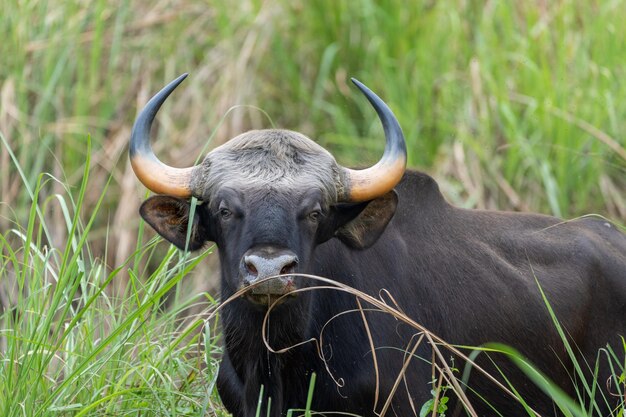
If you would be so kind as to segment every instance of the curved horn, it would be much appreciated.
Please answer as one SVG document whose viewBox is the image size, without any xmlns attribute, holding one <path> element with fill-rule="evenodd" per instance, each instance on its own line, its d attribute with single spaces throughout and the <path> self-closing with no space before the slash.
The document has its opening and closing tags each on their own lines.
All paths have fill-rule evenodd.
<svg viewBox="0 0 626 417">
<path fill-rule="evenodd" d="M 404 137 L 400 125 L 389 107 L 375 94 L 368 88 L 356 79 L 352 78 L 352 82 L 356 85 L 367 98 L 376 111 L 382 123 L 386 139 L 385 149 L 382 158 L 372 167 L 361 170 L 354 170 L 342 167 L 344 174 L 344 186 L 345 194 L 342 200 L 349 202 L 360 202 L 374 199 L 385 194 L 393 189 L 401 179 L 406 169 L 407 153 Z"/>
<path fill-rule="evenodd" d="M 160 107 L 171 93 L 189 74 L 185 73 L 167 85 L 153 97 L 149 101 L 137 117 L 132 130 L 129 150 L 129 154 L 132 167 L 139 180 L 149 189 L 155 193 L 187 198 L 192 196 L 191 180 L 195 167 L 181 169 L 168 166 L 160 161 L 153 152 L 150 142 L 150 131 L 152 123 Z"/>
</svg>

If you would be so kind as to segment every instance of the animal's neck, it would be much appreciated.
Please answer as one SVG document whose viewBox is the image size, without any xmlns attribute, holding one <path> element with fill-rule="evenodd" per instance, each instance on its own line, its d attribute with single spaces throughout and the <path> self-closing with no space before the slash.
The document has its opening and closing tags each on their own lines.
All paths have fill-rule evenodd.
<svg viewBox="0 0 626 417">
<path fill-rule="evenodd" d="M 244 299 L 234 300 L 223 309 L 222 322 L 225 333 L 225 342 L 228 350 L 243 350 L 246 357 L 253 355 L 261 360 L 268 354 L 268 346 L 275 351 L 289 350 L 289 348 L 303 341 L 307 335 L 305 325 L 309 322 L 307 309 L 303 306 L 304 300 L 292 300 L 288 304 L 276 306 L 270 312 L 255 305 Z M 265 331 L 262 330 L 265 322 Z"/>
<path fill-rule="evenodd" d="M 298 404 L 293 401 L 305 396 L 308 380 L 303 373 L 302 357 L 311 357 L 311 345 L 295 346 L 305 339 L 305 329 L 301 326 L 310 321 L 295 302 L 287 306 L 278 306 L 277 310 L 271 312 L 266 322 L 266 333 L 262 332 L 263 320 L 267 313 L 250 305 L 246 300 L 237 300 L 241 305 L 228 305 L 222 316 L 225 340 L 225 348 L 232 364 L 243 385 L 245 399 L 244 404 L 258 404 L 258 400 L 261 399 L 261 415 L 279 416 L 281 411 Z M 246 410 L 253 416 L 256 410 Z M 267 410 L 268 404 L 271 404 L 269 414 Z M 261 397 L 261 387 L 264 391 Z"/>
</svg>

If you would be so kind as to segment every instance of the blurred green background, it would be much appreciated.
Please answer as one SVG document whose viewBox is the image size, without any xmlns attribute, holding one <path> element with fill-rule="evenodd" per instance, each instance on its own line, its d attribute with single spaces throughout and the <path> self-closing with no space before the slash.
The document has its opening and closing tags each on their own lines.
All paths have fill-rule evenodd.
<svg viewBox="0 0 626 417">
<path fill-rule="evenodd" d="M 330 149 L 344 165 L 366 165 L 376 160 L 383 148 L 381 129 L 373 111 L 348 81 L 351 76 L 360 79 L 387 101 L 398 117 L 408 139 L 410 165 L 435 175 L 451 202 L 468 207 L 539 211 L 569 218 L 587 213 L 600 213 L 622 222 L 626 219 L 626 83 L 626 3 L 622 1 L 482 1 L 460 0 L 426 1 L 212 1 L 178 0 L 156 1 L 2 1 L 0 56 L 0 129 L 32 185 L 40 172 L 47 172 L 71 186 L 79 183 L 89 135 L 92 141 L 94 181 L 91 188 L 95 200 L 108 176 L 114 176 L 105 201 L 114 233 L 135 234 L 136 208 L 143 194 L 127 165 L 126 150 L 130 128 L 138 110 L 154 92 L 183 71 L 191 74 L 159 114 L 155 148 L 162 159 L 177 167 L 192 164 L 207 145 L 214 146 L 247 129 L 273 126 L 301 131 Z M 3 203 L 1 225 L 20 217 L 28 199 L 5 144 L 0 149 L 0 198 Z"/>
<path fill-rule="evenodd" d="M 147 193 L 132 174 L 126 154 L 133 119 L 152 94 L 184 71 L 191 75 L 161 109 L 153 134 L 155 151 L 163 161 L 175 166 L 189 166 L 211 148 L 248 129 L 276 127 L 302 131 L 332 151 L 342 165 L 369 165 L 377 160 L 385 144 L 376 114 L 348 80 L 355 76 L 382 97 L 394 111 L 407 137 L 410 166 L 434 175 L 448 199 L 456 205 L 473 208 L 536 211 L 568 218 L 594 212 L 624 224 L 626 217 L 626 0 L 526 0 L 522 1 L 426 0 L 275 0 L 150 0 L 0 0 L 0 237 L 0 304 L 14 305 L 16 276 L 29 277 L 20 264 L 30 249 L 13 245 L 8 232 L 22 244 L 28 233 L 38 234 L 36 259 L 54 259 L 73 235 L 72 218 L 94 219 L 79 242 L 89 247 L 88 259 L 102 259 L 105 271 L 124 271 L 132 255 L 139 264 L 154 264 L 157 257 L 136 255 L 144 240 L 137 210 Z M 112 281 L 133 284 L 141 271 L 135 267 Z M 31 191 L 40 183 L 41 211 L 34 215 Z M 29 378 L 15 391 L 4 391 L 5 398 L 15 398 L 32 387 Z M 205 286 L 211 266 L 196 275 Z M 68 250 L 78 253 L 87 247 L 70 244 Z M 20 327 L 6 314 L 4 326 Z M 33 352 L 32 346 L 14 347 L 16 352 Z M 68 267 L 69 256 L 59 262 L 61 273 Z M 44 262 L 45 271 L 57 268 Z M 56 198 L 67 205 L 49 203 Z"/>
</svg>

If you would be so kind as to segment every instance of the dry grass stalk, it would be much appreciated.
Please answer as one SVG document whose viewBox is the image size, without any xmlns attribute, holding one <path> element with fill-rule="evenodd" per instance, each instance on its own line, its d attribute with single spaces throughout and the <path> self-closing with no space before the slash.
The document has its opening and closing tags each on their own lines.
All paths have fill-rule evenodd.
<svg viewBox="0 0 626 417">
<path fill-rule="evenodd" d="M 429 344 L 436 359 L 432 364 L 458 397 L 468 413 L 473 416 L 477 416 L 458 379 L 448 364 L 443 354 L 442 349 L 459 358 L 493 383 L 499 389 L 512 399 L 519 402 L 520 400 L 513 392 L 464 353 L 456 346 L 448 343 L 394 307 L 390 306 L 383 300 L 364 293 L 342 283 L 323 277 L 307 274 L 297 274 L 297 276 L 321 282 L 325 285 L 296 289 L 295 293 L 320 290 L 332 290 L 345 292 L 354 295 L 359 303 L 364 302 L 373 306 L 373 310 L 385 313 L 414 328 L 420 337 L 411 350 L 405 352 L 413 352 L 425 337 Z M 273 348 L 269 343 L 267 333 L 270 326 L 270 314 L 273 308 L 285 297 L 293 295 L 292 293 L 278 298 L 268 309 L 262 324 L 262 340 L 269 352 L 277 354 L 284 353 L 296 347 L 311 343 L 315 343 L 320 358 L 324 363 L 329 374 L 339 387 L 344 386 L 345 381 L 332 375 L 322 352 L 323 340 L 323 328 L 318 338 L 311 338 L 280 349 Z M 210 314 L 209 319 L 214 318 L 221 308 L 243 295 L 256 286 L 276 277 L 270 277 L 258 281 L 251 285 L 238 291 L 229 298 L 223 301 L 217 309 Z M 401 378 L 409 364 L 406 360 L 397 378 Z M 361 308 L 340 313 L 339 315 L 367 311 Z M 540 417 L 538 413 L 533 411 L 536 416 Z M 334 320 L 338 316 L 334 316 L 330 321 Z M 377 381 L 380 375 L 376 375 Z M 390 401 L 389 397 L 386 402 Z"/>
</svg>

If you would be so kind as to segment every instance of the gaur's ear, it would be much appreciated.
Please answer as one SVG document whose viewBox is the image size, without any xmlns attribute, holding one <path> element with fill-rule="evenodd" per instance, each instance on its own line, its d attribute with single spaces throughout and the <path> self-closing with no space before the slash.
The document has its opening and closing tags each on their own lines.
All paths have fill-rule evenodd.
<svg viewBox="0 0 626 417">
<path fill-rule="evenodd" d="M 339 222 L 339 227 L 335 230 L 334 235 L 347 245 L 356 249 L 364 249 L 369 247 L 375 243 L 378 239 L 395 213 L 397 207 L 398 199 L 396 192 L 392 190 L 383 196 L 368 202 L 358 204 L 345 207 L 335 206 L 338 215 L 344 217 L 345 222 Z M 349 218 L 345 218 L 346 214 Z"/>
<path fill-rule="evenodd" d="M 140 213 L 144 220 L 158 232 L 163 237 L 181 249 L 187 249 L 191 251 L 199 249 L 210 237 L 208 232 L 200 220 L 200 210 L 195 211 L 192 222 L 192 227 L 188 245 L 186 245 L 191 203 L 187 200 L 168 196 L 153 196 L 144 202 L 140 208 Z"/>
</svg>

